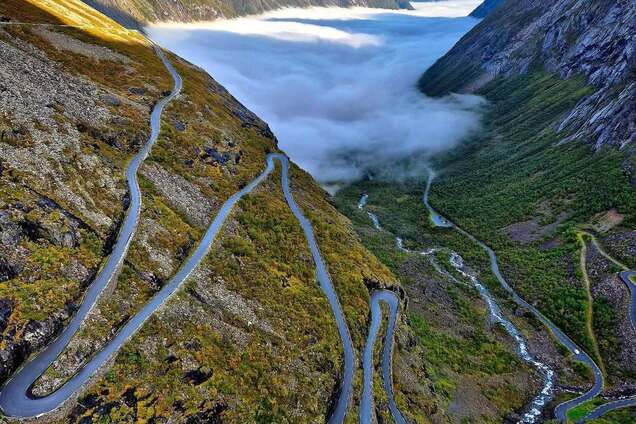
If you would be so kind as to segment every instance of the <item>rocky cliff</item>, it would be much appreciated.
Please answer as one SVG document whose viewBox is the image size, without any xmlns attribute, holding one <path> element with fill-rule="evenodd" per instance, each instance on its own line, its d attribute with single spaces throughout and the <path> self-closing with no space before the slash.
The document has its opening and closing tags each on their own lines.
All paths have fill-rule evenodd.
<svg viewBox="0 0 636 424">
<path fill-rule="evenodd" d="M 581 76 L 594 88 L 594 93 L 584 98 L 570 111 L 564 115 L 559 123 L 559 129 L 568 131 L 571 139 L 581 139 L 597 147 L 608 146 L 624 149 L 634 145 L 636 138 L 636 0 L 601 1 L 539 0 L 506 1 L 460 41 L 452 50 L 425 73 L 419 84 L 426 93 L 437 95 L 453 91 L 474 91 L 496 77 L 508 77 L 527 73 L 532 69 L 542 68 L 565 79 Z"/>
<path fill-rule="evenodd" d="M 360 6 L 393 9 L 411 7 L 408 0 L 261 0 L 255 1 L 233 0 L 143 0 L 139 1 L 123 0 L 83 0 L 88 4 L 105 14 L 128 26 L 149 22 L 168 21 L 184 22 L 213 20 L 220 18 L 231 18 L 244 15 L 255 14 L 274 9 L 288 7 L 333 6 L 342 7 Z"/>
</svg>

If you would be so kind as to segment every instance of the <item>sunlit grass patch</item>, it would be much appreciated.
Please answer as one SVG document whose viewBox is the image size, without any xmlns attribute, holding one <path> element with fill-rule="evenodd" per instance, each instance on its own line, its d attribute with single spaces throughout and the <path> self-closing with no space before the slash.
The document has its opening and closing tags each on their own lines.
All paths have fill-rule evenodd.
<svg viewBox="0 0 636 424">
<path fill-rule="evenodd" d="M 596 398 L 596 399 L 591 400 L 580 405 L 568 411 L 567 416 L 568 420 L 574 422 L 578 422 L 590 413 L 594 409 L 604 403 L 604 401 L 600 399 Z"/>
</svg>

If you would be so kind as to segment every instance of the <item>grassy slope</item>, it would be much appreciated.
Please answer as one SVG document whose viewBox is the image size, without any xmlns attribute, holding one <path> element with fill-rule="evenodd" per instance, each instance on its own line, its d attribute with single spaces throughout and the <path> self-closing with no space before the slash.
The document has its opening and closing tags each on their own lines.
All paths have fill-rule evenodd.
<svg viewBox="0 0 636 424">
<path fill-rule="evenodd" d="M 258 319 L 272 323 L 273 333 L 258 330 L 225 309 L 219 316 L 218 308 L 198 304 L 191 291 L 181 291 L 161 316 L 152 319 L 115 359 L 115 364 L 83 397 L 82 406 L 74 407 L 66 421 L 91 416 L 102 423 L 165 417 L 199 420 L 219 415 L 227 422 L 320 422 L 328 412 L 328 399 L 337 389 L 341 363 L 340 344 L 324 297 L 314 282 L 311 264 L 299 227 L 284 205 L 278 184 L 270 181 L 259 193 L 245 200 L 206 263 L 211 275 L 188 283 L 189 288 L 198 283 L 211 291 L 220 280 L 230 292 L 256 307 Z M 200 70 L 172 57 L 184 80 L 184 94 L 166 109 L 160 140 L 148 159 L 197 186 L 205 196 L 219 203 L 262 170 L 266 153 L 275 149 L 275 140 L 260 127 L 241 121 L 239 109 L 227 93 Z M 349 322 L 356 347 L 361 350 L 367 332 L 368 294 L 364 281 L 389 287 L 396 278 L 360 245 L 346 221 L 327 203 L 326 196 L 307 175 L 293 168 L 293 183 L 298 202 L 312 222 Z M 116 287 L 97 307 L 103 319 L 83 331 L 81 339 L 92 344 L 98 342 L 144 303 L 154 293 L 140 277 L 142 271 L 157 271 L 148 256 L 140 255 L 136 238 Z M 148 180 L 141 179 L 144 202 L 142 219 L 151 218 L 169 231 L 149 243 L 165 247 L 174 258 L 182 258 L 202 232 L 165 200 Z M 160 83 L 163 91 L 169 87 L 168 76 L 148 45 L 136 39 L 122 42 L 118 29 L 112 37 L 112 23 L 90 22 L 100 29 L 55 29 L 88 43 L 108 46 L 112 50 L 151 63 L 156 75 L 148 74 L 148 81 Z M 138 82 L 114 77 L 123 74 L 101 64 L 94 64 L 52 47 L 32 36 L 28 28 L 11 30 L 26 34 L 57 61 L 100 84 L 111 84 L 125 92 L 129 86 L 143 86 L 145 75 L 140 68 L 131 73 Z M 241 151 L 241 163 L 231 169 L 203 164 L 197 159 L 203 144 L 221 145 L 229 136 Z M 79 23 L 85 25 L 86 10 L 59 18 L 30 6 L 11 16 L 13 20 L 73 24 L 72 19 L 82 16 Z M 404 408 L 407 417 L 433 407 L 426 393 L 409 394 L 414 411 Z M 209 376 L 203 383 L 193 383 L 187 375 L 194 368 Z M 176 131 L 170 120 L 187 123 L 185 131 Z M 249 345 L 242 344 L 242 338 L 232 339 L 236 335 L 248 334 Z M 137 120 L 140 129 L 148 120 L 140 116 Z M 353 408 L 349 420 L 355 423 L 357 410 Z M 355 396 L 360 392 L 358 375 Z M 127 157 L 120 158 L 121 170 Z"/>
<path fill-rule="evenodd" d="M 507 274 L 521 294 L 538 305 L 543 312 L 583 346 L 591 351 L 592 343 L 585 329 L 585 310 L 589 307 L 579 276 L 572 269 L 578 249 L 573 228 L 589 221 L 595 214 L 615 208 L 625 215 L 624 228 L 633 227 L 636 221 L 636 193 L 621 169 L 622 154 L 614 151 L 594 153 L 586 146 L 578 143 L 558 145 L 559 136 L 552 130 L 551 123 L 589 91 L 578 79 L 562 81 L 538 71 L 526 76 L 492 82 L 481 91 L 494 104 L 485 118 L 490 131 L 484 139 L 471 142 L 439 160 L 435 166 L 443 170 L 441 180 L 434 186 L 432 201 L 436 207 L 462 226 L 490 244 L 499 254 Z M 545 248 L 542 239 L 525 246 L 520 246 L 502 233 L 502 229 L 509 225 L 539 216 L 543 223 L 553 223 L 561 212 L 567 213 L 568 217 L 553 237 L 557 247 Z"/>
<path fill-rule="evenodd" d="M 42 198 L 49 198 L 85 224 L 77 248 L 62 247 L 42 238 L 22 241 L 21 246 L 28 253 L 27 264 L 18 276 L 0 285 L 0 297 L 11 299 L 16 305 L 10 319 L 9 326 L 21 327 L 32 320 L 43 320 L 62 310 L 66 304 L 76 300 L 83 292 L 77 281 L 64 276 L 64 269 L 76 259 L 90 270 L 95 270 L 108 253 L 107 243 L 109 235 L 118 229 L 92 226 L 73 205 L 68 205 L 51 184 L 44 183 L 37 177 L 10 167 L 2 167 L 0 199 L 3 209 L 19 203 L 25 204 L 27 209 L 33 207 L 27 220 L 35 226 L 66 224 L 58 210 L 44 216 L 35 204 Z M 112 173 L 120 190 L 124 185 L 123 173 L 126 162 L 136 150 L 135 141 L 146 138 L 150 107 L 169 86 L 169 76 L 161 70 L 161 63 L 147 43 L 137 36 L 118 35 L 100 38 L 109 31 L 81 31 L 70 28 L 58 29 L 63 33 L 87 43 L 96 43 L 110 48 L 132 59 L 126 66 L 117 62 L 97 60 L 67 51 L 54 48 L 30 27 L 16 26 L 5 26 L 1 38 L 8 43 L 26 42 L 37 48 L 58 66 L 62 72 L 92 80 L 105 90 L 124 97 L 129 96 L 128 87 L 147 85 L 148 91 L 146 97 L 132 99 L 140 108 L 124 105 L 110 111 L 125 122 L 118 129 L 119 148 L 88 134 L 83 135 L 81 148 L 83 152 L 100 157 L 108 166 L 107 172 Z M 116 221 L 123 211 L 123 198 L 113 197 L 111 192 L 95 186 L 93 176 L 74 161 L 69 161 L 54 171 L 61 172 L 66 184 L 80 192 L 90 192 L 95 209 L 106 213 Z M 53 14 L 27 2 L 18 0 L 8 0 L 0 3 L 0 14 L 16 22 L 43 22 L 57 24 L 69 24 L 71 15 L 62 7 Z M 114 24 L 109 19 L 92 17 L 91 22 L 102 27 Z M 57 118 L 60 126 L 65 125 L 64 108 L 62 104 Z M 15 147 L 31 148 L 27 142 Z M 9 116 L 4 124 L 13 125 Z"/>
</svg>

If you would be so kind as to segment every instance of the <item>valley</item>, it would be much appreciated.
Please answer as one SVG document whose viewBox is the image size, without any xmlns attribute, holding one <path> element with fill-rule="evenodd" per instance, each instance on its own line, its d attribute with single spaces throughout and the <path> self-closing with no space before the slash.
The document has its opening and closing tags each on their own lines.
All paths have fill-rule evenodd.
<svg viewBox="0 0 636 424">
<path fill-rule="evenodd" d="M 631 423 L 636 421 L 636 205 L 633 54 L 636 5 L 630 0 L 610 2 L 444 0 L 439 2 L 371 1 L 312 1 L 7 0 L 0 7 L 0 421 L 10 423 L 411 423 Z"/>
</svg>

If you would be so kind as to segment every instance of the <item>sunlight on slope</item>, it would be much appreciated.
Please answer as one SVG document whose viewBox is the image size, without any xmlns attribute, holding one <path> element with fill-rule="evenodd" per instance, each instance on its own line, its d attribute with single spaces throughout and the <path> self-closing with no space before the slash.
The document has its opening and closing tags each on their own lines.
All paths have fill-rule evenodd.
<svg viewBox="0 0 636 424">
<path fill-rule="evenodd" d="M 148 44 L 148 42 L 138 31 L 126 29 L 113 20 L 102 14 L 84 3 L 80 0 L 25 0 L 60 20 L 62 24 L 81 28 L 90 34 L 105 40 L 114 41 L 125 43 L 139 43 Z"/>
</svg>

